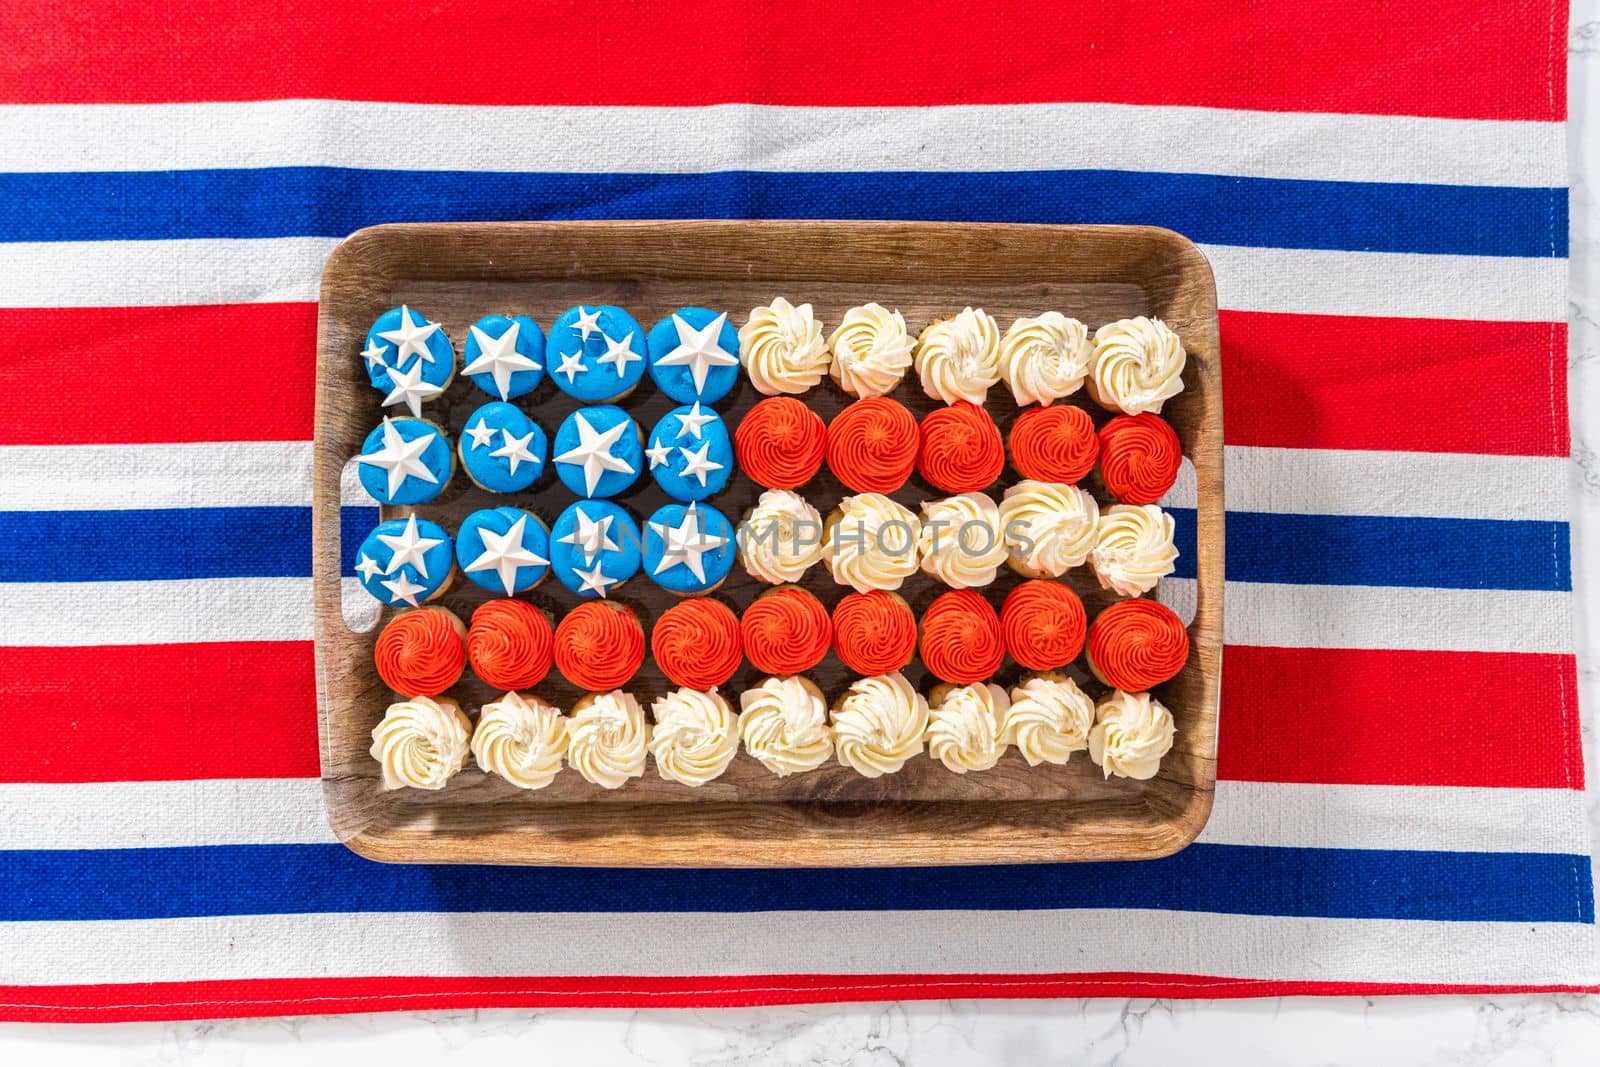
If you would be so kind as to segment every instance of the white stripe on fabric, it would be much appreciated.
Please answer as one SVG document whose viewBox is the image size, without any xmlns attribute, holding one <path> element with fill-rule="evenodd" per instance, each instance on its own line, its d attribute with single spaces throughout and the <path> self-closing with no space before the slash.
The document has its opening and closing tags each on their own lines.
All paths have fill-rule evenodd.
<svg viewBox="0 0 1600 1067">
<path fill-rule="evenodd" d="M 121 171 L 308 166 L 416 170 L 697 173 L 737 169 L 768 171 L 965 170 L 1022 171 L 1080 169 L 1147 171 L 1179 168 L 1188 173 L 1320 180 L 1549 187 L 1565 185 L 1563 124 L 1078 103 L 925 107 L 817 108 L 734 104 L 705 107 L 494 107 L 304 100 L 237 103 L 0 106 L 0 172 Z"/>
<path fill-rule="evenodd" d="M 82 922 L 37 921 L 0 924 L 0 983 L 25 985 L 365 976 L 458 976 L 860 974 L 1033 973 L 1137 971 L 1290 981 L 1564 984 L 1596 981 L 1592 925 L 1270 917 L 1147 910 L 1084 909 L 1016 911 L 961 910 L 709 913 L 390 913 L 274 915 Z"/>
<path fill-rule="evenodd" d="M 1221 306 L 1231 310 L 1390 317 L 1417 317 L 1495 321 L 1562 321 L 1565 315 L 1565 260 L 1556 259 L 1284 249 L 1202 245 L 1214 268 Z M 0 243 L 0 307 L 148 306 L 315 301 L 324 262 L 339 240 L 316 237 L 292 238 Z"/>
<path fill-rule="evenodd" d="M 281 506 L 306 507 L 311 503 L 312 444 L 308 441 L 277 441 L 0 447 L 0 509 L 34 511 L 160 509 L 199 507 Z"/>
<path fill-rule="evenodd" d="M 298 778 L 88 783 L 0 783 L 0 850 L 82 850 L 256 844 L 320 844 L 337 842 L 324 814 L 321 781 L 314 778 Z"/>
</svg>

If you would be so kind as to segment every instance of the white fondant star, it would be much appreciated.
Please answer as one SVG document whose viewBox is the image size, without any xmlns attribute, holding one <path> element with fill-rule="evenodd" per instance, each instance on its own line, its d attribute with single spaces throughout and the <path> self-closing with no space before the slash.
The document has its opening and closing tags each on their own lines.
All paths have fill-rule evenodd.
<svg viewBox="0 0 1600 1067">
<path fill-rule="evenodd" d="M 488 446 L 492 442 L 495 431 L 485 420 L 480 418 L 479 424 L 475 427 L 466 427 L 465 432 L 471 439 L 471 448 L 475 449 Z"/>
<path fill-rule="evenodd" d="M 393 554 L 384 574 L 392 574 L 407 564 L 414 566 L 420 577 L 425 580 L 429 578 L 424 554 L 429 550 L 443 543 L 442 539 L 420 537 L 416 515 L 410 515 L 401 535 L 377 534 L 378 540 L 391 550 Z"/>
<path fill-rule="evenodd" d="M 560 543 L 573 545 L 583 557 L 586 564 L 593 564 L 597 556 L 603 551 L 613 551 L 618 549 L 618 544 L 610 538 L 609 532 L 614 516 L 609 513 L 594 521 L 578 506 L 575 510 L 575 530 L 556 540 Z"/>
<path fill-rule="evenodd" d="M 643 361 L 630 347 L 634 335 L 631 331 L 619 342 L 602 333 L 602 337 L 607 346 L 606 352 L 597 358 L 597 363 L 614 365 L 618 379 L 624 378 L 626 367 L 630 361 Z"/>
<path fill-rule="evenodd" d="M 660 444 L 649 447 L 646 451 L 649 461 L 649 469 L 653 470 L 669 461 L 672 453 L 672 445 Z"/>
<path fill-rule="evenodd" d="M 383 568 L 363 551 L 359 556 L 355 570 L 363 580 L 370 581 L 374 576 L 383 572 Z"/>
<path fill-rule="evenodd" d="M 383 448 L 377 452 L 357 457 L 360 463 L 374 466 L 386 471 L 388 478 L 387 496 L 393 497 L 408 476 L 415 476 L 431 484 L 437 484 L 438 478 L 420 458 L 438 437 L 437 433 L 427 432 L 407 442 L 390 419 L 385 418 L 383 424 Z"/>
<path fill-rule="evenodd" d="M 412 415 L 420 417 L 422 402 L 440 395 L 443 391 L 441 386 L 422 380 L 423 362 L 415 362 L 408 372 L 395 368 L 388 371 L 393 388 L 382 402 L 382 406 L 390 406 L 403 403 L 408 407 Z"/>
<path fill-rule="evenodd" d="M 385 580 L 380 583 L 392 596 L 396 600 L 402 601 L 414 607 L 419 605 L 415 594 L 425 591 L 426 587 L 412 582 L 408 576 L 403 573 L 394 579 Z"/>
<path fill-rule="evenodd" d="M 515 347 L 521 323 L 514 321 L 498 339 L 492 338 L 474 324 L 469 331 L 479 346 L 479 356 L 463 369 L 462 373 L 469 376 L 481 373 L 491 373 L 496 387 L 502 400 L 508 399 L 510 379 L 516 371 L 540 370 L 540 365 L 532 359 L 517 351 Z"/>
<path fill-rule="evenodd" d="M 699 401 L 695 401 L 689 414 L 678 414 L 679 424 L 678 440 L 688 435 L 699 440 L 702 435 L 702 429 L 708 423 L 718 418 L 714 411 L 704 412 Z"/>
<path fill-rule="evenodd" d="M 636 473 L 627 461 L 612 454 L 611 449 L 631 427 L 624 420 L 603 433 L 596 431 L 581 411 L 574 413 L 575 425 L 580 438 L 579 444 L 556 458 L 557 462 L 583 466 L 587 495 L 592 495 L 601 477 L 608 471 L 616 471 L 628 474 Z"/>
<path fill-rule="evenodd" d="M 737 366 L 738 358 L 720 347 L 717 339 L 727 317 L 724 312 L 698 332 L 676 313 L 671 317 L 678 334 L 679 345 L 669 353 L 656 361 L 657 366 L 683 365 L 689 367 L 696 391 L 702 391 L 710 368 L 714 366 Z"/>
<path fill-rule="evenodd" d="M 503 442 L 502 447 L 491 452 L 492 457 L 509 459 L 509 473 L 514 476 L 521 461 L 526 461 L 537 467 L 540 459 L 527 448 L 534 436 L 533 430 L 523 437 L 514 437 L 509 430 L 501 428 Z"/>
<path fill-rule="evenodd" d="M 618 583 L 619 579 L 608 576 L 603 573 L 602 564 L 597 564 L 591 569 L 587 571 L 580 568 L 574 568 L 574 572 L 580 580 L 579 594 L 588 590 L 592 590 L 604 599 L 607 595 L 606 590 L 609 585 Z"/>
<path fill-rule="evenodd" d="M 726 544 L 727 538 L 706 533 L 694 505 L 690 505 L 681 524 L 674 528 L 664 523 L 651 522 L 650 526 L 663 540 L 664 546 L 661 558 L 653 572 L 658 575 L 676 565 L 685 565 L 700 583 L 706 581 L 702 556 Z"/>
<path fill-rule="evenodd" d="M 375 367 L 386 367 L 384 356 L 386 347 L 376 342 L 370 342 L 361 353 L 369 372 Z"/>
<path fill-rule="evenodd" d="M 426 341 L 439 328 L 438 324 L 421 319 L 411 321 L 412 312 L 403 304 L 400 310 L 400 325 L 397 329 L 379 332 L 378 336 L 396 345 L 395 367 L 403 366 L 411 356 L 420 355 L 424 363 L 432 363 L 435 358 Z"/>
<path fill-rule="evenodd" d="M 681 473 L 684 478 L 696 476 L 702 489 L 706 486 L 706 474 L 723 469 L 724 464 L 709 460 L 707 455 L 712 441 L 703 441 L 697 452 L 680 446 L 679 450 L 685 460 L 685 467 Z"/>
<path fill-rule="evenodd" d="M 570 354 L 558 355 L 559 364 L 552 374 L 564 374 L 568 377 L 569 385 L 573 382 L 578 374 L 586 373 L 588 369 L 583 362 L 583 353 L 579 351 Z"/>
<path fill-rule="evenodd" d="M 516 573 L 519 568 L 547 565 L 549 561 L 526 548 L 523 541 L 527 518 L 522 515 L 505 534 L 497 534 L 487 528 L 480 528 L 479 533 L 485 549 L 474 561 L 464 567 L 467 572 L 490 570 L 496 571 L 507 594 L 514 593 Z"/>
<path fill-rule="evenodd" d="M 581 341 L 586 341 L 591 334 L 601 330 L 597 322 L 600 311 L 586 312 L 582 306 L 577 306 L 577 322 L 573 324 L 571 328 L 579 333 Z"/>
</svg>

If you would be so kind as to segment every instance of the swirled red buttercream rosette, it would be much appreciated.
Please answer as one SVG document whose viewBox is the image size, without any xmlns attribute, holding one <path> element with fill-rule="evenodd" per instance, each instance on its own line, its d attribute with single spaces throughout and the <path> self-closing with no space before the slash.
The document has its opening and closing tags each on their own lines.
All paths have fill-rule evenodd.
<svg viewBox="0 0 1600 1067">
<path fill-rule="evenodd" d="M 703 691 L 712 689 L 725 683 L 736 673 L 743 661 L 741 623 L 731 610 L 720 602 L 709 598 L 693 598 L 673 605 L 656 620 L 651 630 L 651 651 L 657 664 L 671 681 L 680 686 Z"/>
<path fill-rule="evenodd" d="M 799 674 L 815 666 L 826 654 L 833 638 L 833 626 L 827 609 L 813 594 L 796 586 L 783 586 L 757 597 L 743 614 L 740 623 L 745 655 L 756 668 L 769 675 Z"/>
<path fill-rule="evenodd" d="M 498 689 L 512 691 L 532 688 L 547 675 L 553 660 L 553 631 L 544 613 L 526 601 L 511 599 L 496 599 L 482 604 L 473 613 L 467 635 L 467 656 L 473 672 L 486 683 Z"/>
<path fill-rule="evenodd" d="M 1095 432 L 1091 416 L 1082 408 L 1068 404 L 1056 404 L 1045 407 L 1030 407 L 1019 414 L 1012 424 L 1009 436 L 1012 463 L 1026 479 L 1073 485 L 1083 479 L 1093 468 L 1100 451 L 1100 444 Z"/>
<path fill-rule="evenodd" d="M 574 607 L 558 624 L 555 634 L 554 658 L 557 669 L 573 684 L 592 692 L 604 692 L 619 688 L 628 682 L 643 664 L 645 647 L 643 630 L 635 613 L 624 605 L 609 601 L 593 601 Z"/>
<path fill-rule="evenodd" d="M 899 671 L 911 662 L 916 650 L 917 626 L 915 616 L 908 604 L 897 594 L 880 590 L 848 594 L 839 601 L 833 612 L 833 642 L 836 655 L 852 672 L 869 677 Z"/>
<path fill-rule="evenodd" d="M 1171 679 L 1182 669 L 1189 655 L 1189 636 L 1179 616 L 1164 604 L 1142 597 L 1117 601 L 1098 615 L 1089 629 L 1087 645 L 1089 664 L 1095 675 L 1107 685 L 1128 692 L 1142 692 Z"/>
<path fill-rule="evenodd" d="M 380 632 L 374 647 L 374 661 L 381 679 L 393 690 L 409 697 L 436 696 L 450 688 L 460 677 L 466 665 L 466 630 L 460 620 L 449 610 L 437 607 L 424 607 L 400 613 Z"/>
<path fill-rule="evenodd" d="M 762 400 L 751 408 L 738 423 L 734 438 L 734 449 L 739 468 L 758 484 L 770 489 L 794 489 L 808 481 L 819 471 L 826 454 L 828 430 L 821 417 L 797 398 L 782 396 Z"/>
<path fill-rule="evenodd" d="M 915 465 L 920 438 L 917 420 L 904 405 L 886 397 L 876 396 L 855 401 L 835 416 L 828 428 L 827 458 L 830 469 L 841 482 L 857 493 L 891 493 L 905 483 Z"/>
<path fill-rule="evenodd" d="M 952 493 L 974 492 L 987 488 L 998 479 L 1005 466 L 1005 450 L 1000 433 L 992 418 L 984 408 L 965 401 L 959 401 L 925 414 L 920 426 L 920 442 L 916 466 L 922 477 L 937 488 Z"/>
<path fill-rule="evenodd" d="M 1073 661 L 1083 649 L 1087 626 L 1086 612 L 1081 600 L 1071 588 L 1060 582 L 1048 580 L 1030 580 L 1017 585 L 1003 602 L 1000 613 L 1001 625 L 1007 651 L 1022 667 L 1038 671 L 1054 670 Z"/>
<path fill-rule="evenodd" d="M 1154 413 L 1114 417 L 1099 431 L 1100 477 L 1107 490 L 1121 502 L 1138 505 L 1155 503 L 1171 489 L 1179 471 L 1182 459 L 1181 443 L 1171 425 Z"/>
<path fill-rule="evenodd" d="M 943 593 L 928 607 L 922 619 L 920 650 L 923 664 L 942 680 L 956 684 L 967 684 L 989 680 L 999 669 L 1006 654 L 1000 619 L 982 594 L 970 588 Z"/>
</svg>

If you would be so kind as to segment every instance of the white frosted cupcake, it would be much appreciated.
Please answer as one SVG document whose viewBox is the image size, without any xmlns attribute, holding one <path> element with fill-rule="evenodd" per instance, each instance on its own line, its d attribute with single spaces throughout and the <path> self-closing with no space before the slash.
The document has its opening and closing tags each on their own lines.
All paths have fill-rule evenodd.
<svg viewBox="0 0 1600 1067">
<path fill-rule="evenodd" d="M 1016 319 L 1000 341 L 1000 373 L 1019 407 L 1034 403 L 1048 405 L 1077 391 L 1083 383 L 1090 364 L 1092 347 L 1085 324 L 1054 310 L 1036 317 Z"/>
<path fill-rule="evenodd" d="M 528 697 L 509 691 L 499 699 L 483 705 L 471 741 L 471 751 L 477 765 L 487 773 L 494 774 L 522 789 L 535 790 L 549 785 L 561 770 L 568 744 L 567 721 L 557 708 L 536 697 Z"/>
<path fill-rule="evenodd" d="M 1006 546 L 1001 534 L 1000 509 L 987 494 L 972 492 L 923 503 L 919 541 L 920 568 L 926 573 L 955 588 L 981 587 L 990 584 L 1007 558 Z"/>
<path fill-rule="evenodd" d="M 1000 380 L 1000 333 L 996 320 L 981 309 L 967 308 L 957 315 L 934 322 L 924 328 L 916 344 L 914 359 L 924 391 L 930 397 L 950 404 L 963 400 L 981 406 L 989 389 Z"/>
<path fill-rule="evenodd" d="M 882 395 L 896 388 L 912 363 L 912 341 L 908 334 L 903 316 L 876 303 L 871 303 L 848 310 L 829 338 L 828 344 L 832 354 L 829 373 L 844 391 L 857 398 Z"/>
<path fill-rule="evenodd" d="M 389 705 L 383 719 L 372 731 L 373 743 L 369 752 L 381 765 L 383 788 L 389 790 L 408 787 L 429 790 L 439 790 L 463 768 L 468 753 L 471 724 L 454 699 L 415 697 Z"/>
<path fill-rule="evenodd" d="M 927 701 L 900 672 L 858 679 L 835 704 L 831 715 L 838 761 L 870 779 L 898 772 L 908 760 L 923 751 L 929 716 Z"/>
<path fill-rule="evenodd" d="M 816 768 L 826 762 L 834 750 L 833 736 L 828 724 L 827 707 L 820 689 L 803 676 L 767 677 L 759 685 L 740 693 L 739 732 L 747 752 L 775 775 L 782 777 Z"/>
<path fill-rule="evenodd" d="M 1072 753 L 1087 750 L 1089 732 L 1094 722 L 1095 710 L 1093 702 L 1072 679 L 1060 673 L 1046 672 L 1027 677 L 1011 690 L 1009 707 L 1002 719 L 1002 733 L 1006 740 L 1017 747 L 1030 766 L 1067 763 Z"/>
<path fill-rule="evenodd" d="M 652 713 L 655 723 L 649 747 L 662 778 L 693 787 L 701 786 L 723 774 L 737 752 L 739 736 L 737 718 L 727 700 L 714 690 L 706 692 L 685 688 L 680 688 L 652 702 Z"/>
<path fill-rule="evenodd" d="M 1104 408 L 1130 414 L 1159 413 L 1165 401 L 1178 394 L 1183 388 L 1182 376 L 1186 363 L 1186 355 L 1179 337 L 1160 320 L 1140 317 L 1116 321 L 1100 327 L 1095 334 L 1087 385 L 1091 397 Z"/>
<path fill-rule="evenodd" d="M 1004 689 L 994 684 L 975 683 L 966 685 L 942 684 L 934 688 L 929 698 L 929 722 L 926 737 L 930 754 L 952 772 L 960 774 L 990 769 L 998 762 L 1007 744 L 1000 725 L 1010 702 Z"/>
<path fill-rule="evenodd" d="M 1094 547 L 1089 556 L 1090 563 L 1102 588 L 1111 589 L 1123 596 L 1135 596 L 1153 589 L 1161 578 L 1173 572 L 1178 553 L 1174 543 L 1174 520 L 1155 504 L 1138 506 L 1118 504 L 1107 508 L 1098 518 Z"/>
<path fill-rule="evenodd" d="M 828 518 L 822 551 L 824 564 L 838 584 L 850 586 L 858 592 L 876 590 L 895 591 L 917 570 L 920 523 L 916 515 L 900 504 L 877 492 L 844 497 Z"/>
<path fill-rule="evenodd" d="M 815 386 L 828 371 L 831 357 L 810 303 L 793 306 L 781 296 L 766 306 L 752 309 L 747 322 L 738 330 L 740 357 L 752 385 L 764 395 L 800 394 Z"/>
<path fill-rule="evenodd" d="M 643 776 L 651 728 L 636 697 L 619 689 L 604 693 L 590 693 L 579 699 L 568 722 L 568 764 L 587 780 L 606 789 L 620 789 L 629 779 Z"/>
<path fill-rule="evenodd" d="M 1104 777 L 1118 776 L 1142 780 L 1151 779 L 1158 772 L 1161 759 L 1171 750 L 1176 730 L 1170 711 L 1147 693 L 1131 694 L 1118 689 L 1100 700 L 1096 707 L 1095 723 L 1089 734 L 1088 744 L 1091 761 L 1102 768 Z"/>
<path fill-rule="evenodd" d="M 823 558 L 822 520 L 819 512 L 800 495 L 790 490 L 768 490 L 762 493 L 755 506 L 746 515 L 737 535 L 740 558 L 746 571 L 759 580 L 774 585 L 799 582 L 809 568 Z"/>
<path fill-rule="evenodd" d="M 1095 545 L 1099 508 L 1093 497 L 1084 490 L 1064 484 L 1024 480 L 1007 489 L 999 506 L 1001 527 L 1011 568 L 1023 576 L 1032 578 L 1059 577 L 1073 567 L 1083 564 Z"/>
</svg>

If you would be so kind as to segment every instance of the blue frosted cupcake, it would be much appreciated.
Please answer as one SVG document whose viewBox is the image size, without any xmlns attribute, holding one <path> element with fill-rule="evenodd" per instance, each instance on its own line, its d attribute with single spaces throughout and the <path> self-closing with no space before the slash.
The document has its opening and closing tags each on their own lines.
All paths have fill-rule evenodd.
<svg viewBox="0 0 1600 1067">
<path fill-rule="evenodd" d="M 365 438 L 358 460 L 359 480 L 370 495 L 383 505 L 412 505 L 426 502 L 438 496 L 448 482 L 453 471 L 454 459 L 443 430 L 425 419 L 387 418 Z"/>
<path fill-rule="evenodd" d="M 550 570 L 548 531 L 534 515 L 515 507 L 499 507 L 472 512 L 462 522 L 456 538 L 456 560 L 469 580 L 485 589 L 509 596 L 535 587 Z"/>
<path fill-rule="evenodd" d="M 544 431 L 520 409 L 509 402 L 493 401 L 481 406 L 467 418 L 458 446 L 461 463 L 474 484 L 492 492 L 505 493 L 520 491 L 530 486 L 544 470 L 548 444 Z"/>
<path fill-rule="evenodd" d="M 430 322 L 403 304 L 380 315 L 369 329 L 362 354 L 371 384 L 384 393 L 383 406 L 405 406 L 413 416 L 420 416 L 422 403 L 441 395 L 455 376 L 454 351 L 448 337 L 437 323 Z"/>
<path fill-rule="evenodd" d="M 636 423 L 620 408 L 602 405 L 578 409 L 567 416 L 556 433 L 552 450 L 557 473 L 562 482 L 577 495 L 592 498 L 611 497 L 627 489 L 637 480 L 643 464 L 642 435 Z"/>
<path fill-rule="evenodd" d="M 547 344 L 546 360 L 550 376 L 563 392 L 587 403 L 605 403 L 620 400 L 631 392 L 643 377 L 648 355 L 644 330 L 634 318 L 621 308 L 605 305 L 581 305 L 565 312 L 552 323 Z"/>
<path fill-rule="evenodd" d="M 735 530 L 727 518 L 715 508 L 702 503 L 665 505 L 652 514 L 646 525 L 643 555 L 643 564 L 647 574 L 660 586 L 679 596 L 692 596 L 712 591 L 722 584 L 731 570 L 737 553 Z"/>
<path fill-rule="evenodd" d="M 543 379 L 545 342 L 542 330 L 532 318 L 525 316 L 510 318 L 500 315 L 489 315 L 478 320 L 469 330 L 463 349 L 463 374 L 486 393 L 504 400 L 523 395 L 535 389 Z"/>
<path fill-rule="evenodd" d="M 364 539 L 357 552 L 355 572 L 364 589 L 384 604 L 415 606 L 439 596 L 449 587 L 453 574 L 452 542 L 444 529 L 432 522 L 412 515 L 405 519 L 393 519 L 382 522 Z"/>
<path fill-rule="evenodd" d="M 636 573 L 641 565 L 641 532 L 628 513 L 612 501 L 586 500 L 573 503 L 556 519 L 550 534 L 551 567 L 558 580 L 571 591 L 587 599 L 607 596 Z"/>
<path fill-rule="evenodd" d="M 650 374 L 662 392 L 683 405 L 697 401 L 712 403 L 726 396 L 737 381 L 739 370 L 739 344 L 737 330 L 728 322 L 727 315 L 702 308 L 684 308 L 657 323 L 649 333 L 648 345 Z"/>
<path fill-rule="evenodd" d="M 722 490 L 734 471 L 732 444 L 724 421 L 714 412 L 696 402 L 691 406 L 679 407 L 663 416 L 651 432 L 646 451 L 648 469 L 659 486 L 673 498 L 686 502 L 704 499 Z"/>
</svg>

